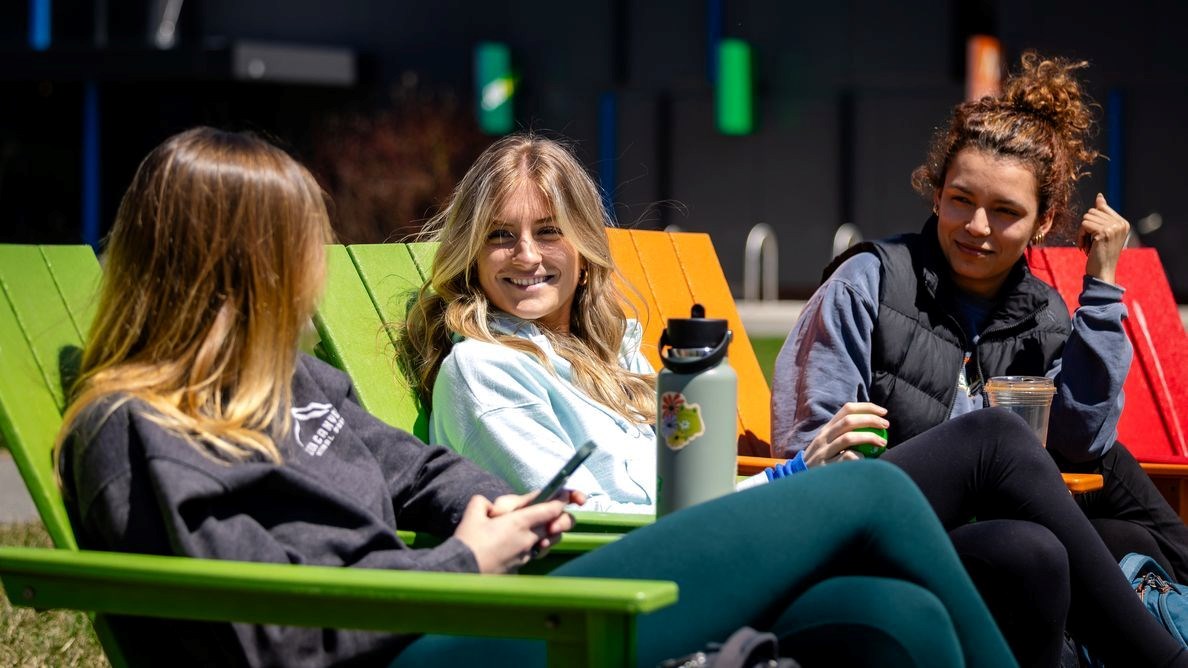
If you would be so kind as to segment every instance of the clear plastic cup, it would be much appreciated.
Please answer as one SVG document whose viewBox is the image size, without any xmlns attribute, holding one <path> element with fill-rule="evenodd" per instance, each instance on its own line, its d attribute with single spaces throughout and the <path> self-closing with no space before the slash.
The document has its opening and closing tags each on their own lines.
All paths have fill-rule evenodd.
<svg viewBox="0 0 1188 668">
<path fill-rule="evenodd" d="M 1056 390 L 1051 378 L 1032 376 L 1002 376 L 991 378 L 984 388 L 990 405 L 1006 408 L 1023 418 L 1033 430 L 1041 444 L 1045 447 L 1051 403 Z"/>
</svg>

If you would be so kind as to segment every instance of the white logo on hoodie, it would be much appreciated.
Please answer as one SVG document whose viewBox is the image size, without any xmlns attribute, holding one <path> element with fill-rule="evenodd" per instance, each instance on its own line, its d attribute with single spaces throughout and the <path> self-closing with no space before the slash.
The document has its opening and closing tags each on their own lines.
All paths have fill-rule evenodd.
<svg viewBox="0 0 1188 668">
<path fill-rule="evenodd" d="M 290 409 L 293 419 L 293 434 L 299 446 L 312 456 L 321 456 L 344 426 L 345 422 L 341 415 L 331 404 L 313 402 L 304 407 Z"/>
</svg>

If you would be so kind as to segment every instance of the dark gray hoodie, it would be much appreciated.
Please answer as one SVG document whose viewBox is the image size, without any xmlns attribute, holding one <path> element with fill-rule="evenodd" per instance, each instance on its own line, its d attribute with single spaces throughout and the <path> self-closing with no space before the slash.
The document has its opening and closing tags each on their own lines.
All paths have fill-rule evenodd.
<svg viewBox="0 0 1188 668">
<path fill-rule="evenodd" d="M 62 459 L 67 502 L 82 548 L 261 562 L 436 571 L 477 572 L 474 554 L 454 537 L 430 549 L 409 549 L 396 535 L 397 528 L 451 536 L 472 494 L 494 497 L 511 492 L 505 483 L 447 449 L 429 446 L 370 415 L 355 402 L 349 379 L 336 369 L 303 354 L 293 380 L 292 431 L 278 442 L 284 461 L 279 465 L 261 459 L 225 464 L 149 419 L 150 409 L 136 401 L 125 402 L 104 421 L 105 408 L 97 407 L 68 440 Z M 147 663 L 210 665 L 278 665 L 387 664 L 413 638 L 374 633 L 240 624 L 212 624 L 120 618 L 112 620 L 118 636 Z"/>
</svg>

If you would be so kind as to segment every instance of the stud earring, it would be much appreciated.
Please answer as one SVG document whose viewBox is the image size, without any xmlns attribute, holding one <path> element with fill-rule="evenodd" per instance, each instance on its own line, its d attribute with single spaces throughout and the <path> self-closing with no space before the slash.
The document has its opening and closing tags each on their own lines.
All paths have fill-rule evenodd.
<svg viewBox="0 0 1188 668">
<path fill-rule="evenodd" d="M 1045 231 L 1038 231 L 1031 239 L 1032 245 L 1038 245 L 1042 243 L 1045 237 Z"/>
</svg>

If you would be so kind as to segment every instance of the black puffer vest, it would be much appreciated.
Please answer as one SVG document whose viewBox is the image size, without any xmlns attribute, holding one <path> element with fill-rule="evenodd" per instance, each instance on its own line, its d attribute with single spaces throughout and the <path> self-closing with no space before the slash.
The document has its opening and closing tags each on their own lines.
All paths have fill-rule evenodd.
<svg viewBox="0 0 1188 668">
<path fill-rule="evenodd" d="M 871 401 L 888 409 L 889 445 L 896 445 L 948 419 L 954 403 L 958 377 L 966 350 L 974 350 L 965 370 L 971 393 L 979 393 L 985 380 L 998 375 L 1043 375 L 1062 351 L 1072 327 L 1067 308 L 1057 292 L 1031 274 L 1023 258 L 1012 270 L 975 348 L 949 308 L 958 290 L 950 279 L 948 266 L 937 241 L 936 217 L 932 217 L 919 234 L 907 234 L 880 241 L 859 244 L 836 258 L 825 270 L 823 280 L 848 258 L 860 252 L 874 252 L 881 262 L 878 318 L 872 339 L 871 360 L 872 366 Z"/>
</svg>

